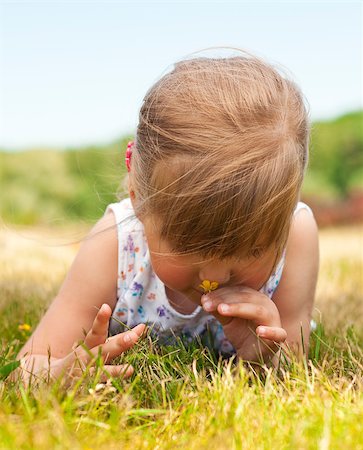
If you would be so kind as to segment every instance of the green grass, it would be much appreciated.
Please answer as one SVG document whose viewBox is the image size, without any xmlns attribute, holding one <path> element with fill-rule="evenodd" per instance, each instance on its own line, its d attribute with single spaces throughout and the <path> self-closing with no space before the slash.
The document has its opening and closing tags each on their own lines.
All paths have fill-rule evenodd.
<svg viewBox="0 0 363 450">
<path fill-rule="evenodd" d="M 135 373 L 130 380 L 116 380 L 99 387 L 99 377 L 103 364 L 99 360 L 99 370 L 93 378 L 85 370 L 83 378 L 66 387 L 64 380 L 26 390 L 18 382 L 0 381 L 0 449 L 168 449 L 172 448 L 195 449 L 363 449 L 363 361 L 362 266 L 359 245 L 361 230 L 357 228 L 322 231 L 322 261 L 314 316 L 320 325 L 312 335 L 309 358 L 306 363 L 294 361 L 282 365 L 279 371 L 263 368 L 260 372 L 231 360 L 219 360 L 207 350 L 195 345 L 191 346 L 159 347 L 148 336 L 121 358 L 135 367 Z M 20 329 L 18 324 L 27 323 L 34 328 L 56 292 L 74 253 L 74 249 L 44 248 L 33 241 L 20 245 L 24 253 L 15 252 L 19 243 L 12 239 L 14 233 L 9 231 L 4 236 L 0 232 L 0 239 L 8 243 L 8 251 L 0 261 L 2 295 L 0 300 L 2 332 L 0 362 L 1 367 L 15 359 L 16 353 L 31 333 Z M 330 254 L 333 242 L 337 251 Z"/>
<path fill-rule="evenodd" d="M 363 408 L 362 383 L 362 355 L 353 332 L 345 333 L 340 344 L 318 335 L 313 336 L 312 359 L 307 365 L 293 363 L 288 370 L 277 373 L 267 368 L 260 374 L 229 361 L 214 362 L 205 350 L 196 348 L 190 353 L 181 347 L 158 349 L 145 340 L 125 358 L 132 363 L 138 372 L 131 381 L 117 381 L 97 391 L 97 376 L 92 380 L 86 373 L 81 381 L 68 390 L 62 384 L 44 385 L 37 390 L 25 391 L 20 385 L 5 382 L 1 387 L 0 438 L 5 448 L 175 448 L 304 448 L 362 448 L 363 425 L 360 419 Z M 315 356 L 318 341 L 321 347 Z"/>
</svg>

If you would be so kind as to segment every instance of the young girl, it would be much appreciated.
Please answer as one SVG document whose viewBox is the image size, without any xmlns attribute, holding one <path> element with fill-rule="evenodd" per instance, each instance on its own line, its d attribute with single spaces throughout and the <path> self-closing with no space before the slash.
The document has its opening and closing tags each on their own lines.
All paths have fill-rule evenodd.
<svg viewBox="0 0 363 450">
<path fill-rule="evenodd" d="M 318 243 L 316 223 L 308 206 L 298 200 L 308 157 L 309 123 L 301 92 L 295 84 L 259 58 L 243 52 L 238 56 L 226 58 L 195 58 L 179 62 L 147 92 L 141 108 L 135 142 L 128 147 L 126 156 L 129 198 L 110 205 L 83 244 L 58 294 L 32 336 L 19 353 L 24 374 L 59 376 L 64 371 L 73 376 L 101 350 L 111 376 L 132 374 L 132 369 L 110 364 L 114 358 L 136 343 L 147 323 L 162 342 L 169 342 L 174 335 L 189 339 L 209 337 L 215 350 L 225 355 L 237 354 L 238 358 L 251 361 L 272 360 L 280 345 L 286 343 L 298 353 L 306 353 L 310 331 L 310 322 L 318 270 Z M 74 346 L 83 338 L 85 346 Z"/>
</svg>

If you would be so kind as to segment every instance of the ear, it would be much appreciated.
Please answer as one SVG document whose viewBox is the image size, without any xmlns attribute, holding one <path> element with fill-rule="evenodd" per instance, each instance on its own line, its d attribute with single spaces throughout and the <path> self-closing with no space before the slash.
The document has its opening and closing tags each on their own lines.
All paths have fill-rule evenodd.
<svg viewBox="0 0 363 450">
<path fill-rule="evenodd" d="M 137 205 L 138 207 L 139 198 L 134 188 L 131 176 L 129 175 L 127 180 L 127 184 L 129 196 L 132 204 L 132 206 L 138 219 L 142 221 L 142 217 L 138 214 L 136 213 Z"/>
<path fill-rule="evenodd" d="M 136 195 L 133 186 L 130 176 L 128 178 L 128 186 L 129 196 L 131 200 L 133 207 L 135 210 L 136 202 Z"/>
</svg>

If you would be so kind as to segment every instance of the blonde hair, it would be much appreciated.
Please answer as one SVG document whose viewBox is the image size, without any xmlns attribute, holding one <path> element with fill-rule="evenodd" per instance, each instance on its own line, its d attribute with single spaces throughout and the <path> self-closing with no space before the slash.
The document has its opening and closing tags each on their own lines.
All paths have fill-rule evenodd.
<svg viewBox="0 0 363 450">
<path fill-rule="evenodd" d="M 132 157 L 131 182 L 137 198 L 136 216 L 155 218 L 161 238 L 169 242 L 173 252 L 180 254 L 198 254 L 203 257 L 225 258 L 232 257 L 255 257 L 274 246 L 277 261 L 282 254 L 287 240 L 292 215 L 298 199 L 308 157 L 309 123 L 302 95 L 296 84 L 280 74 L 273 66 L 254 56 L 244 52 L 240 55 L 226 58 L 197 57 L 176 63 L 172 71 L 161 78 L 146 94 L 140 112 L 135 146 Z"/>
</svg>

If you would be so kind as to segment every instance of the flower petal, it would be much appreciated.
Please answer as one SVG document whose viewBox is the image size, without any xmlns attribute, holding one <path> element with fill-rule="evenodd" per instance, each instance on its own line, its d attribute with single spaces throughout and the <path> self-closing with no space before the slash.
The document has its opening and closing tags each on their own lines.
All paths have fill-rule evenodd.
<svg viewBox="0 0 363 450">
<path fill-rule="evenodd" d="M 200 287 L 204 290 L 205 294 L 206 292 L 210 292 L 210 281 L 208 280 L 203 280 L 203 281 L 199 287 Z"/>
<path fill-rule="evenodd" d="M 217 289 L 219 285 L 219 283 L 217 282 L 211 282 L 210 286 L 210 290 L 212 291 Z"/>
</svg>

